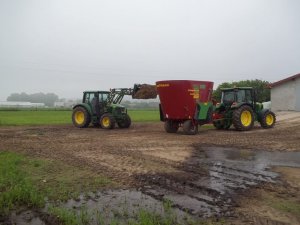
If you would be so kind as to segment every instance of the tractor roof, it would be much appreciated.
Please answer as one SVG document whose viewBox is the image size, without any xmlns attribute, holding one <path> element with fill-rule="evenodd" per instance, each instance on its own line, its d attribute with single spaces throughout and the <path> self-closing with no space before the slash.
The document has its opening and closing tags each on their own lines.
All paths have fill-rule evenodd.
<svg viewBox="0 0 300 225">
<path fill-rule="evenodd" d="M 254 88 L 250 87 L 236 87 L 232 88 L 221 88 L 222 91 L 226 91 L 241 90 L 251 90 Z"/>
<path fill-rule="evenodd" d="M 107 91 L 85 91 L 82 93 L 97 93 L 102 94 L 100 93 L 107 94 L 105 93 L 109 94 L 111 92 Z"/>
</svg>

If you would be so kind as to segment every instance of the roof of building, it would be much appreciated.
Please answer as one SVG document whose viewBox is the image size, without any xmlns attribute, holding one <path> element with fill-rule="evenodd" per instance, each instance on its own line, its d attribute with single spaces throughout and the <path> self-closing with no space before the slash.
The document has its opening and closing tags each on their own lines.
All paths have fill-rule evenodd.
<svg viewBox="0 0 300 225">
<path fill-rule="evenodd" d="M 271 84 L 270 85 L 271 89 L 272 88 L 279 85 L 283 84 L 289 81 L 294 80 L 298 78 L 300 78 L 300 73 L 297 74 L 278 81 Z"/>
</svg>

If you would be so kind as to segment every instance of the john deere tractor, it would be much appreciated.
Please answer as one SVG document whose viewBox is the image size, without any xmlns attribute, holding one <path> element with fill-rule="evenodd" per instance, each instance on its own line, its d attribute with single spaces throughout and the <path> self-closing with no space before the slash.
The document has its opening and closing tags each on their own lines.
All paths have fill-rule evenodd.
<svg viewBox="0 0 300 225">
<path fill-rule="evenodd" d="M 269 109 L 264 109 L 262 103 L 256 102 L 256 90 L 251 87 L 239 87 L 237 88 L 230 88 L 222 89 L 222 95 L 221 102 L 217 104 L 213 114 L 213 125 L 218 129 L 228 129 L 231 127 L 232 123 L 236 130 L 242 131 L 246 131 L 252 129 L 255 121 L 259 122 L 263 128 L 271 128 L 275 125 L 276 117 L 274 113 Z"/>
<path fill-rule="evenodd" d="M 116 89 L 112 89 L 109 91 L 85 91 L 83 94 L 83 98 L 82 103 L 78 104 L 73 107 L 72 120 L 75 127 L 81 128 L 88 127 L 91 122 L 95 126 L 100 126 L 105 129 L 113 129 L 117 123 L 120 128 L 129 128 L 131 124 L 131 119 L 127 112 L 126 108 L 120 104 L 122 100 L 125 95 L 132 95 L 139 90 L 139 85 L 135 85 L 133 89 L 124 88 Z"/>
</svg>

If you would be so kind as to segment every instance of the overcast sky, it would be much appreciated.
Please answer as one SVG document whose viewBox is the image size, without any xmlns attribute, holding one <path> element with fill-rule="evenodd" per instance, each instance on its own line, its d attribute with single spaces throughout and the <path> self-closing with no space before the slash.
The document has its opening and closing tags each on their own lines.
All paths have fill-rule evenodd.
<svg viewBox="0 0 300 225">
<path fill-rule="evenodd" d="M 39 92 L 55 92 L 59 97 L 74 98 L 81 97 L 83 90 L 105 90 L 115 87 L 132 87 L 134 83 L 154 83 L 159 80 L 170 79 L 183 79 L 210 80 L 215 82 L 215 88 L 222 82 L 246 79 L 262 79 L 273 82 L 300 72 L 300 0 L 294 0 L 99 0 L 0 0 L 0 100 L 4 100 L 12 93 L 25 92 L 29 94 Z"/>
</svg>

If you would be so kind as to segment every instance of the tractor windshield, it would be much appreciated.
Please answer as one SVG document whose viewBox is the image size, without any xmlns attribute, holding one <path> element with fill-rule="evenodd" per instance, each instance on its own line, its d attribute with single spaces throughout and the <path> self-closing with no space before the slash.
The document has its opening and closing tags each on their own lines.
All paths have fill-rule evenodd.
<svg viewBox="0 0 300 225">
<path fill-rule="evenodd" d="M 222 102 L 225 104 L 232 104 L 235 100 L 235 96 L 234 91 L 226 91 L 222 93 Z"/>
</svg>

